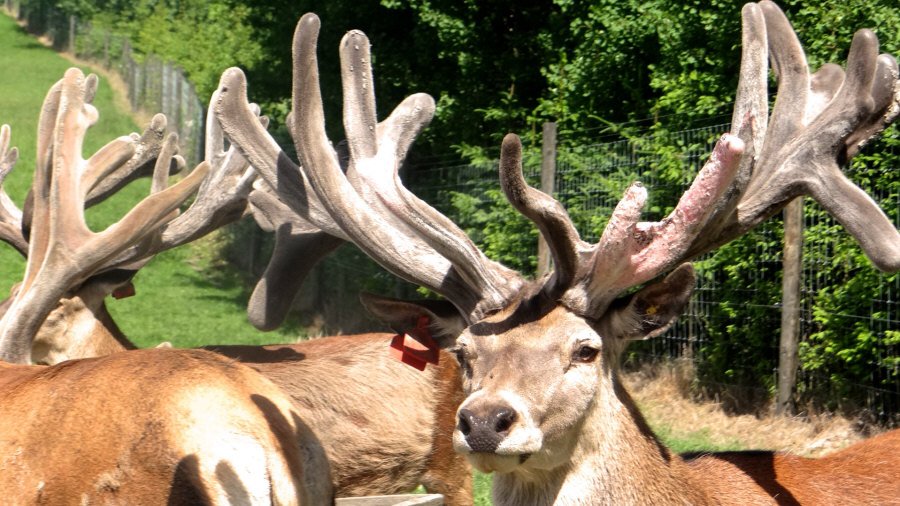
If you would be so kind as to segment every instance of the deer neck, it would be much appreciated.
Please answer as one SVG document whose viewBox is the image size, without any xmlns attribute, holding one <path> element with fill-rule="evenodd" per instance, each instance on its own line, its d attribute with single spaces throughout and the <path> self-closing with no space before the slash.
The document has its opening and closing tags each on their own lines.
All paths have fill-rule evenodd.
<svg viewBox="0 0 900 506">
<path fill-rule="evenodd" d="M 106 304 L 102 304 L 99 309 L 94 312 L 97 320 L 96 332 L 103 337 L 98 337 L 97 356 L 100 356 L 121 351 L 138 349 L 137 347 L 121 330 L 117 325 L 109 313 L 105 305 Z"/>
<path fill-rule="evenodd" d="M 569 460 L 566 464 L 550 470 L 532 469 L 525 465 L 519 470 L 494 477 L 494 500 L 497 505 L 527 504 L 548 505 L 695 504 L 708 504 L 708 498 L 692 484 L 682 459 L 662 444 L 652 432 L 613 370 L 599 381 L 603 383 L 578 431 L 578 436 Z"/>
</svg>

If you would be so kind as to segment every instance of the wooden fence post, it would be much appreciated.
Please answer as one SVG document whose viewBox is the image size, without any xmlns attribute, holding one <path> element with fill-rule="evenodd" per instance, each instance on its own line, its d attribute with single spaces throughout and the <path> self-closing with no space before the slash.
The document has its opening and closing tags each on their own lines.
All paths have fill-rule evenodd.
<svg viewBox="0 0 900 506">
<path fill-rule="evenodd" d="M 797 353 L 800 328 L 800 313 L 803 234 L 803 198 L 799 197 L 790 202 L 784 209 L 783 293 L 782 304 L 781 331 L 779 351 L 778 380 L 776 402 L 776 414 L 784 414 L 793 411 L 792 396 L 796 382 L 798 359 Z"/>
<path fill-rule="evenodd" d="M 541 187 L 542 191 L 552 196 L 554 191 L 556 164 L 557 126 L 555 122 L 546 122 L 543 124 L 542 137 Z M 537 278 L 541 277 L 550 270 L 550 255 L 548 247 L 543 237 L 539 235 L 538 247 Z"/>
<path fill-rule="evenodd" d="M 67 47 L 67 51 L 73 55 L 77 54 L 76 53 L 76 34 L 77 20 L 74 15 L 70 15 L 69 19 Z"/>
<path fill-rule="evenodd" d="M 106 70 L 110 68 L 110 55 L 109 51 L 110 47 L 110 34 L 108 30 L 104 30 L 104 36 L 103 57 L 102 62 L 103 60 L 103 66 Z"/>
</svg>

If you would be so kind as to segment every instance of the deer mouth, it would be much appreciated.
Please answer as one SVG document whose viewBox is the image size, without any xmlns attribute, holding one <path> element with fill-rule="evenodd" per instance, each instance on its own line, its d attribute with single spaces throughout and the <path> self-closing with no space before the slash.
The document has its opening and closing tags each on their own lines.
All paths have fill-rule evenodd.
<svg viewBox="0 0 900 506">
<path fill-rule="evenodd" d="M 483 473 L 506 473 L 511 472 L 521 465 L 521 456 L 511 455 L 501 455 L 494 453 L 484 453 L 479 452 L 475 453 L 470 453 L 466 455 L 467 459 L 474 468 Z"/>
<path fill-rule="evenodd" d="M 531 457 L 533 453 L 525 453 L 517 455 L 505 455 L 494 453 L 473 452 L 466 454 L 466 456 L 471 465 L 479 471 L 483 473 L 490 473 L 494 472 L 501 473 L 507 473 L 515 470 L 526 463 Z"/>
</svg>

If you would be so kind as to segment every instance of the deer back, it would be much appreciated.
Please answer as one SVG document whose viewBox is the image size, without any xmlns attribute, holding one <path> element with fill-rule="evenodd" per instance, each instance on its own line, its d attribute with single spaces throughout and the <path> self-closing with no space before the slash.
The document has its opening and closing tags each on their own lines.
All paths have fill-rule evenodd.
<svg viewBox="0 0 900 506">
<path fill-rule="evenodd" d="M 1 451 L 6 456 L 0 463 L 0 479 L 6 500 L 16 503 L 61 503 L 76 499 L 92 503 L 115 501 L 132 504 L 221 504 L 235 501 L 251 504 L 322 504 L 330 500 L 328 465 L 319 442 L 315 439 L 283 393 L 253 370 L 208 352 L 152 349 L 115 354 L 100 358 L 71 361 L 53 366 L 24 366 L 4 364 L 0 369 L 0 397 L 3 410 L 0 416 Z"/>
<path fill-rule="evenodd" d="M 775 499 L 770 503 L 785 504 L 831 504 L 839 502 L 863 505 L 891 504 L 900 496 L 900 482 L 896 479 L 894 457 L 900 449 L 900 430 L 893 430 L 867 439 L 822 457 L 813 459 L 785 453 L 762 451 L 730 452 L 684 455 L 687 465 L 711 496 L 722 502 L 749 504 L 766 497 Z"/>
</svg>

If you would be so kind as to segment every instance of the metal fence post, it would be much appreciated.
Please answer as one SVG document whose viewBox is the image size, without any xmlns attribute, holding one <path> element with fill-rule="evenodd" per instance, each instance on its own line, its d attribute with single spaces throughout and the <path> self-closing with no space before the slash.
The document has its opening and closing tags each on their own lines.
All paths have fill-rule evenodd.
<svg viewBox="0 0 900 506">
<path fill-rule="evenodd" d="M 68 33 L 67 48 L 68 52 L 74 55 L 76 54 L 76 32 L 77 20 L 74 15 L 69 15 L 69 22 Z"/>
</svg>

